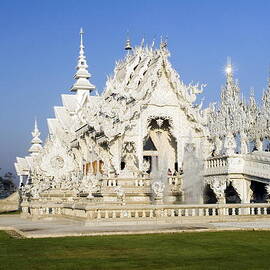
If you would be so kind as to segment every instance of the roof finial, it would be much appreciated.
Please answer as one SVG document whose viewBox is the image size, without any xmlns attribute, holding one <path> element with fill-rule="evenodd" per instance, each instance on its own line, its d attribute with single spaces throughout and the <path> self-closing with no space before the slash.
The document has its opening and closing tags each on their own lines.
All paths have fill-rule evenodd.
<svg viewBox="0 0 270 270">
<path fill-rule="evenodd" d="M 227 75 L 231 75 L 233 72 L 232 64 L 231 61 L 231 57 L 227 57 L 227 62 L 226 66 L 225 71 Z"/>
<path fill-rule="evenodd" d="M 238 82 L 234 78 L 234 72 L 233 74 L 234 69 L 231 61 L 231 57 L 227 57 L 227 61 L 226 66 L 225 65 L 224 71 L 226 75 L 226 84 L 224 88 L 224 90 L 227 94 L 225 95 L 234 96 L 232 97 L 238 96 L 239 100 L 240 98 L 240 90 Z"/>
<path fill-rule="evenodd" d="M 42 140 L 39 138 L 40 134 L 40 132 L 37 125 L 37 120 L 35 117 L 34 129 L 32 133 L 33 138 L 31 142 L 32 145 L 31 146 L 28 151 L 32 154 L 30 155 L 35 155 L 39 153 L 42 149 L 41 143 L 42 145 Z"/>
<path fill-rule="evenodd" d="M 166 37 L 164 41 L 162 35 L 160 39 L 161 40 L 160 43 L 160 48 L 163 49 L 167 48 L 168 42 L 168 38 Z"/>
<path fill-rule="evenodd" d="M 139 46 L 143 47 L 144 46 L 144 42 L 145 40 L 143 36 L 141 43 L 141 45 Z"/>
<path fill-rule="evenodd" d="M 35 130 L 38 130 L 37 123 L 37 117 L 35 117 Z"/>
<path fill-rule="evenodd" d="M 127 39 L 125 45 L 125 49 L 129 54 L 130 49 L 131 51 L 132 49 L 131 43 L 129 35 L 129 31 L 127 31 Z"/>
<path fill-rule="evenodd" d="M 84 52 L 83 36 L 84 32 L 82 28 L 80 30 L 80 50 L 79 54 L 77 68 L 76 66 L 77 71 L 74 76 L 75 80 L 77 80 L 74 84 L 71 89 L 71 91 L 82 92 L 79 90 L 87 90 L 91 92 L 91 91 L 95 89 L 95 87 L 94 85 L 90 83 L 89 79 L 91 76 L 91 75 L 88 71 L 88 67 L 86 59 Z"/>
<path fill-rule="evenodd" d="M 83 43 L 83 36 L 84 32 L 82 26 L 80 29 L 80 46 L 84 48 Z"/>
</svg>

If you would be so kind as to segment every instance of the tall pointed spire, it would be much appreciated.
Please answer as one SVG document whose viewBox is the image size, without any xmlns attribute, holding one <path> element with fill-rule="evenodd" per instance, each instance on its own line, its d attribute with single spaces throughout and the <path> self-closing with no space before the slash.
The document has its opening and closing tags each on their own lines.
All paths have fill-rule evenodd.
<svg viewBox="0 0 270 270">
<path fill-rule="evenodd" d="M 42 145 L 42 140 L 39 138 L 40 134 L 40 132 L 37 125 L 37 121 L 35 118 L 35 124 L 34 129 L 32 133 L 33 138 L 31 142 L 32 145 L 31 146 L 29 150 L 28 151 L 32 154 L 30 155 L 35 155 L 39 153 L 42 149 L 41 143 Z"/>
<path fill-rule="evenodd" d="M 95 89 L 95 87 L 94 85 L 90 83 L 89 79 L 91 76 L 91 75 L 88 71 L 88 67 L 86 59 L 84 52 L 83 36 L 84 32 L 82 28 L 80 30 L 80 50 L 79 54 L 77 68 L 76 66 L 77 71 L 74 76 L 74 77 L 76 81 L 73 85 L 71 89 L 71 91 L 75 91 L 76 92 L 82 90 L 86 90 L 91 92 L 91 91 Z"/>
<path fill-rule="evenodd" d="M 234 97 L 238 96 L 239 98 L 240 90 L 238 84 L 234 79 L 233 68 L 233 66 L 231 62 L 231 58 L 229 57 L 227 57 L 227 63 L 225 68 L 226 80 L 226 85 L 223 90 L 225 94 Z"/>
<path fill-rule="evenodd" d="M 226 78 L 227 83 L 229 83 L 233 81 L 233 69 L 231 61 L 231 57 L 227 57 L 227 63 L 225 68 Z"/>
</svg>

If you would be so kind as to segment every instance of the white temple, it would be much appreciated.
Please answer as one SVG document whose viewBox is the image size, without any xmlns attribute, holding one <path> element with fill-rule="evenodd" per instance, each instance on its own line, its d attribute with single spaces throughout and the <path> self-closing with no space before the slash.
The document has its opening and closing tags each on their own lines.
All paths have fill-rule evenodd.
<svg viewBox="0 0 270 270">
<path fill-rule="evenodd" d="M 232 64 L 228 61 L 226 69 L 226 82 L 221 93 L 221 102 L 216 106 L 212 105 L 202 110 L 202 104 L 196 104 L 197 95 L 203 92 L 204 85 L 184 84 L 169 62 L 169 53 L 166 42 L 162 41 L 159 48 L 141 45 L 132 49 L 129 39 L 126 45 L 127 54 L 124 59 L 116 63 L 113 75 L 107 79 L 105 89 L 101 95 L 92 95 L 95 86 L 90 82 L 90 75 L 84 51 L 83 30 L 80 31 L 80 48 L 74 83 L 70 90 L 72 94 L 61 94 L 63 106 L 54 107 L 55 118 L 48 120 L 49 134 L 43 147 L 36 121 L 29 156 L 18 158 L 15 164 L 16 170 L 21 180 L 22 211 L 25 216 L 66 215 L 91 219 L 103 217 L 112 218 L 133 216 L 132 207 L 141 207 L 142 212 L 135 211 L 133 215 L 149 217 L 156 215 L 151 206 L 209 203 L 221 204 L 232 203 L 264 202 L 268 199 L 270 175 L 270 154 L 269 150 L 270 126 L 270 83 L 263 95 L 262 104 L 257 104 L 252 94 L 247 102 L 241 95 L 239 86 L 234 78 Z M 108 209 L 114 209 L 111 213 Z"/>
</svg>

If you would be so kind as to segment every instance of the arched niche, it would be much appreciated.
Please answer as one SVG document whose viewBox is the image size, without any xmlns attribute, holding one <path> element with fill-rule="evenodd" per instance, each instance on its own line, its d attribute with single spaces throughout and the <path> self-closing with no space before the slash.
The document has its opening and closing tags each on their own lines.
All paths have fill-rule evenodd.
<svg viewBox="0 0 270 270">
<path fill-rule="evenodd" d="M 252 197 L 251 202 L 258 203 L 262 203 L 266 202 L 267 198 L 267 194 L 266 187 L 265 189 L 266 184 L 259 182 L 255 181 L 251 181 L 251 183 L 250 187 L 252 191 Z"/>
<path fill-rule="evenodd" d="M 241 203 L 241 200 L 237 192 L 233 186 L 232 183 L 230 183 L 225 190 L 225 195 L 226 203 Z"/>
<path fill-rule="evenodd" d="M 203 196 L 204 198 L 204 203 L 207 204 L 216 204 L 218 201 L 216 196 L 213 190 L 210 186 L 209 184 L 206 184 L 204 188 Z"/>
</svg>

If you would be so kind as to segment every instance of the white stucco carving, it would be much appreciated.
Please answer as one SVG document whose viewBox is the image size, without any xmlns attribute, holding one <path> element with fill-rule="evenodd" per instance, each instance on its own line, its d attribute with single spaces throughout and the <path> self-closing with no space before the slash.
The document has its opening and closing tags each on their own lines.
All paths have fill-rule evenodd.
<svg viewBox="0 0 270 270">
<path fill-rule="evenodd" d="M 159 48 L 142 45 L 131 49 L 122 61 L 117 61 L 112 75 L 108 77 L 103 94 L 92 96 L 95 87 L 90 81 L 91 75 L 88 70 L 83 41 L 83 31 L 81 31 L 80 51 L 75 76 L 75 82 L 71 88 L 72 94 L 62 94 L 62 105 L 54 108 L 55 118 L 48 119 L 49 134 L 42 147 L 36 122 L 34 130 L 30 155 L 24 158 L 18 158 L 15 165 L 17 172 L 23 179 L 22 198 L 30 203 L 36 200 L 45 204 L 50 201 L 94 204 L 103 205 L 136 203 L 147 204 L 152 202 L 161 203 L 166 196 L 170 203 L 182 202 L 182 182 L 185 177 L 183 167 L 185 146 L 192 146 L 203 165 L 199 167 L 204 183 L 210 185 L 220 203 L 225 203 L 225 190 L 230 182 L 243 202 L 249 202 L 251 196 L 250 181 L 259 181 L 268 184 L 270 177 L 270 159 L 269 152 L 264 152 L 267 138 L 270 138 L 270 84 L 264 93 L 261 107 L 257 103 L 253 94 L 247 102 L 240 94 L 240 86 L 234 78 L 231 63 L 227 64 L 226 82 L 221 92 L 221 102 L 203 108 L 203 102 L 195 103 L 198 97 L 203 91 L 205 85 L 193 84 L 186 84 L 172 66 L 169 60 L 170 54 L 166 43 L 162 41 Z M 163 170 L 163 181 L 153 181 L 153 168 L 159 171 Z"/>
</svg>

